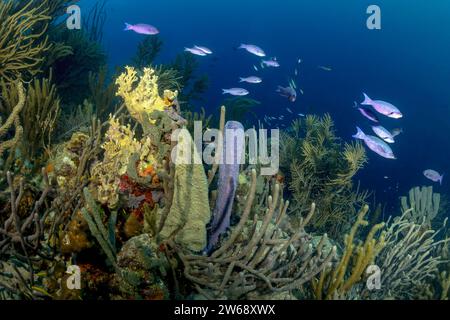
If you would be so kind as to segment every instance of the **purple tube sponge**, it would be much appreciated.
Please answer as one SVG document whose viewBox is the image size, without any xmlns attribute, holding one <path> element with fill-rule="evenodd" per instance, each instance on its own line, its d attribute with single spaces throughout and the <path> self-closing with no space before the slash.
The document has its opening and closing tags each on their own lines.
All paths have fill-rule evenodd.
<svg viewBox="0 0 450 320">
<path fill-rule="evenodd" d="M 243 157 L 245 145 L 245 134 L 243 125 L 239 122 L 231 121 L 226 123 L 224 130 L 223 146 L 222 159 L 219 167 L 218 190 L 218 194 L 209 231 L 208 244 L 206 251 L 209 252 L 215 247 L 221 235 L 226 232 L 230 224 L 232 209 L 238 183 L 239 172 Z"/>
</svg>

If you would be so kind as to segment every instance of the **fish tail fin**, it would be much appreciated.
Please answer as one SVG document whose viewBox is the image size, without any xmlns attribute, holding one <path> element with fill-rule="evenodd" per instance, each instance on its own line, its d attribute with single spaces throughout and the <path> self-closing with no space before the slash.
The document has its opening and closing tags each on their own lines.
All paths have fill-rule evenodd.
<svg viewBox="0 0 450 320">
<path fill-rule="evenodd" d="M 364 132 L 358 127 L 357 128 L 357 132 L 354 136 L 353 134 L 353 138 L 364 140 L 365 136 Z"/>
<path fill-rule="evenodd" d="M 443 173 L 440 177 L 439 181 L 440 183 L 441 186 L 443 181 L 444 175 Z"/>
<path fill-rule="evenodd" d="M 230 91 L 226 89 L 222 89 L 222 94 L 228 94 L 229 92 Z"/>
<path fill-rule="evenodd" d="M 125 27 L 124 31 L 127 31 L 132 30 L 132 25 L 128 23 L 125 23 Z"/>
<path fill-rule="evenodd" d="M 239 79 L 241 80 L 239 82 L 241 83 L 245 81 L 245 79 L 241 77 Z"/>
<path fill-rule="evenodd" d="M 363 93 L 364 97 L 364 101 L 360 104 L 365 105 L 371 105 L 373 102 L 370 98 L 366 93 Z"/>
</svg>

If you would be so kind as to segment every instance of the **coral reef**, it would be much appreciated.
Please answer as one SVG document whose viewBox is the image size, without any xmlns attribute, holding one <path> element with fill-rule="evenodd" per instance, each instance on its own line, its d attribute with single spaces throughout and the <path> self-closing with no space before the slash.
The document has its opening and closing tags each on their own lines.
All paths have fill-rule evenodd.
<svg viewBox="0 0 450 320">
<path fill-rule="evenodd" d="M 423 187 L 416 187 L 410 190 L 408 196 L 401 197 L 401 204 L 402 212 L 407 212 L 407 217 L 405 217 L 408 221 L 420 224 L 424 223 L 429 229 L 434 219 L 438 214 L 440 205 L 440 193 L 433 193 L 433 186 Z"/>
<path fill-rule="evenodd" d="M 37 5 L 35 1 L 31 0 L 21 7 L 15 1 L 0 1 L 0 59 L 2 62 L 0 65 L 0 74 L 1 78 L 11 82 L 17 79 L 34 77 L 41 72 L 41 66 L 44 61 L 44 54 L 52 47 L 49 43 L 48 38 L 44 36 L 47 30 L 50 21 L 48 1 L 46 0 Z"/>
<path fill-rule="evenodd" d="M 450 284 L 449 244 L 445 195 L 433 192 L 432 187 L 413 188 L 400 202 L 401 215 L 384 221 L 384 205 L 379 203 L 369 220 L 368 193 L 354 186 L 355 176 L 368 160 L 361 144 L 346 144 L 336 136 L 331 116 L 310 116 L 296 121 L 281 134 L 280 171 L 272 176 L 262 176 L 262 164 L 240 164 L 237 160 L 246 156 L 244 131 L 246 117 L 259 102 L 248 98 L 226 99 L 218 118 L 194 106 L 207 88 L 207 78 L 197 74 L 198 62 L 192 54 L 179 54 L 173 63 L 152 66 L 163 45 L 160 37 L 146 37 L 140 45 L 135 60 L 120 74 L 108 73 L 101 44 L 106 2 L 99 2 L 83 21 L 84 31 L 68 31 L 60 17 L 72 0 L 0 1 L 0 4 L 0 232 L 0 299 L 75 300 L 245 299 L 448 299 Z M 207 165 L 201 162 L 202 145 L 196 141 L 195 120 L 202 120 L 204 132 L 216 123 L 221 133 L 234 129 L 238 136 L 214 140 L 212 157 L 219 160 Z M 382 270 L 380 289 L 373 290 L 366 285 L 375 266 Z M 82 273 L 80 289 L 73 290 L 67 283 L 74 266 Z M 243 137 L 234 150 L 233 141 Z"/>
<path fill-rule="evenodd" d="M 303 120 L 296 120 L 289 129 L 281 134 L 281 147 L 280 154 L 286 155 L 280 159 L 281 172 L 286 172 L 287 183 L 292 196 L 292 203 L 291 212 L 297 216 L 302 216 L 308 211 L 308 207 L 311 202 L 315 202 L 317 206 L 317 212 L 310 225 L 320 232 L 327 232 L 331 237 L 336 238 L 345 233 L 347 227 L 352 224 L 353 220 L 357 215 L 357 208 L 365 204 L 368 193 L 363 191 L 354 190 L 352 179 L 358 170 L 362 168 L 366 161 L 365 149 L 359 144 L 342 144 L 335 135 L 333 128 L 333 121 L 329 115 L 325 115 L 322 119 L 315 116 L 308 116 Z"/>
</svg>

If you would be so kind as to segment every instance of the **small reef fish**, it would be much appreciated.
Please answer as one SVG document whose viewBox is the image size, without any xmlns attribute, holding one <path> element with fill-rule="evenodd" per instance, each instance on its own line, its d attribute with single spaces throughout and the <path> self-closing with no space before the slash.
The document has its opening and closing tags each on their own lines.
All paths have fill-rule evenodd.
<svg viewBox="0 0 450 320">
<path fill-rule="evenodd" d="M 242 44 L 237 48 L 240 49 L 244 49 L 248 52 L 253 54 L 259 57 L 265 57 L 266 55 L 263 49 L 255 45 L 247 44 Z"/>
<path fill-rule="evenodd" d="M 403 133 L 403 129 L 399 128 L 396 128 L 392 130 L 391 133 L 394 138 L 399 135 Z"/>
<path fill-rule="evenodd" d="M 290 80 L 289 81 L 289 86 L 295 89 L 297 89 L 297 86 L 294 80 L 292 79 Z"/>
<path fill-rule="evenodd" d="M 360 112 L 363 116 L 372 121 L 377 123 L 380 122 L 380 121 L 377 115 L 370 109 L 366 107 L 357 107 L 357 105 L 355 101 L 355 106 Z"/>
<path fill-rule="evenodd" d="M 381 156 L 388 159 L 396 159 L 396 158 L 392 150 L 389 146 L 389 145 L 379 138 L 374 136 L 366 135 L 358 126 L 357 128 L 357 132 L 358 133 L 353 136 L 354 138 L 363 140 L 369 149 L 370 149 Z"/>
<path fill-rule="evenodd" d="M 391 133 L 385 128 L 381 126 L 372 126 L 372 129 L 376 135 L 388 143 L 395 143 L 395 141 Z"/>
<path fill-rule="evenodd" d="M 423 172 L 423 173 L 425 177 L 434 182 L 439 182 L 441 186 L 443 180 L 444 174 L 440 175 L 437 171 L 430 169 L 428 169 Z"/>
<path fill-rule="evenodd" d="M 133 25 L 126 23 L 125 22 L 125 27 L 124 31 L 133 31 L 139 34 L 150 35 L 154 35 L 159 34 L 159 30 L 155 27 L 151 25 L 145 24 L 139 24 Z"/>
<path fill-rule="evenodd" d="M 299 113 L 298 116 L 301 117 L 305 117 L 305 114 L 301 113 Z"/>
<path fill-rule="evenodd" d="M 253 67 L 255 71 L 259 71 L 257 67 L 258 66 L 253 65 Z"/>
<path fill-rule="evenodd" d="M 249 94 L 249 91 L 245 90 L 247 89 L 239 88 L 233 88 L 229 89 L 221 89 L 223 90 L 223 94 L 229 94 L 235 96 L 245 96 Z"/>
<path fill-rule="evenodd" d="M 194 48 L 202 51 L 206 54 L 210 55 L 213 54 L 212 50 L 211 50 L 208 48 L 203 46 L 199 46 L 195 45 Z"/>
<path fill-rule="evenodd" d="M 332 68 L 330 67 L 322 66 L 318 66 L 318 68 L 324 70 L 325 71 L 329 71 L 327 72 L 332 71 Z"/>
<path fill-rule="evenodd" d="M 294 102 L 295 102 L 297 98 L 297 94 L 294 88 L 290 87 L 292 86 L 286 87 L 278 86 L 277 91 L 282 97 L 288 98 L 289 101 Z"/>
<path fill-rule="evenodd" d="M 249 76 L 251 77 L 240 78 L 240 82 L 244 82 L 254 84 L 258 84 L 262 82 L 262 79 L 258 77 L 254 76 Z"/>
<path fill-rule="evenodd" d="M 206 55 L 208 54 L 203 51 L 199 49 L 195 48 L 185 48 L 185 51 L 188 52 L 189 52 L 195 55 L 200 56 L 208 56 Z"/>
<path fill-rule="evenodd" d="M 365 100 L 360 104 L 365 105 L 369 105 L 373 107 L 377 112 L 391 118 L 398 119 L 403 117 L 403 116 L 399 109 L 393 105 L 387 102 L 379 100 L 372 100 L 367 94 L 363 93 L 364 94 L 364 98 Z"/>
<path fill-rule="evenodd" d="M 288 107 L 286 109 L 289 113 L 293 114 L 292 110 Z"/>
<path fill-rule="evenodd" d="M 300 89 L 300 92 L 303 96 L 304 94 L 304 90 L 302 89 Z"/>
<path fill-rule="evenodd" d="M 261 65 L 263 66 L 276 68 L 280 67 L 280 66 L 279 62 L 275 59 L 270 59 L 272 60 L 263 60 Z"/>
<path fill-rule="evenodd" d="M 302 63 L 302 59 L 299 58 L 297 62 L 299 63 L 297 64 L 301 64 Z"/>
</svg>

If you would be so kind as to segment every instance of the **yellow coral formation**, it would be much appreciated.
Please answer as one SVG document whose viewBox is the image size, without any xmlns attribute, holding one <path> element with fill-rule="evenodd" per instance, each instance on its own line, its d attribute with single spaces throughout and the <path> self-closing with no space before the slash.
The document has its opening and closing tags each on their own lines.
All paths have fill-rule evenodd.
<svg viewBox="0 0 450 320">
<path fill-rule="evenodd" d="M 156 161 L 153 155 L 154 151 L 151 144 L 151 139 L 147 137 L 141 141 L 136 140 L 134 133 L 129 126 L 121 125 L 117 119 L 111 117 L 109 121 L 109 128 L 105 137 L 105 141 L 102 146 L 105 152 L 103 161 L 98 163 L 93 167 L 92 176 L 98 187 L 96 191 L 98 201 L 104 204 L 108 204 L 110 208 L 115 208 L 119 200 L 118 193 L 118 189 L 120 181 L 120 177 L 126 174 L 131 160 L 135 157 L 132 155 L 139 154 L 138 160 L 139 164 L 138 171 L 149 166 L 156 167 Z"/>
<path fill-rule="evenodd" d="M 153 111 L 164 111 L 166 107 L 171 106 L 179 93 L 166 90 L 164 93 L 164 97 L 159 97 L 158 78 L 153 68 L 144 68 L 143 75 L 139 78 L 136 70 L 132 67 L 126 67 L 126 71 L 120 75 L 116 81 L 118 87 L 117 96 L 123 97 L 127 108 L 132 117 L 142 124 Z M 135 86 L 136 81 L 140 82 Z"/>
<path fill-rule="evenodd" d="M 374 226 L 368 234 L 364 243 L 355 244 L 356 234 L 359 228 L 367 226 L 369 222 L 364 219 L 370 208 L 366 204 L 360 212 L 357 219 L 350 232 L 345 238 L 345 247 L 343 255 L 337 265 L 332 268 L 328 268 L 322 272 L 319 279 L 314 279 L 312 283 L 316 299 L 338 299 L 345 298 L 346 294 L 352 289 L 354 285 L 361 281 L 363 274 L 368 266 L 373 262 L 375 258 L 386 245 L 384 233 L 377 240 L 375 237 L 376 233 L 382 229 L 385 224 L 381 223 Z"/>
</svg>

